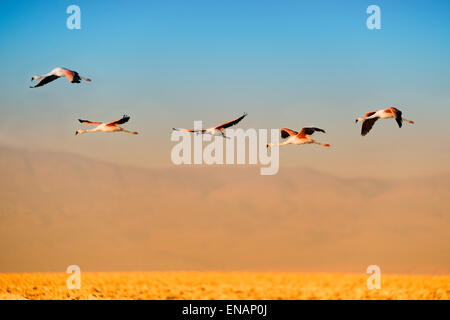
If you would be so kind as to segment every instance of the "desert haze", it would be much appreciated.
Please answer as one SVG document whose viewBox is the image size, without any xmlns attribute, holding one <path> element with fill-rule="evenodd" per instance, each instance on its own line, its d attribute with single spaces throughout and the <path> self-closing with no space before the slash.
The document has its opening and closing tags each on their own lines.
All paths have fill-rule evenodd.
<svg viewBox="0 0 450 320">
<path fill-rule="evenodd" d="M 64 272 L 69 265 L 79 265 L 82 271 L 124 271 L 223 270 L 329 272 L 349 272 L 364 273 L 368 265 L 379 265 L 383 273 L 413 273 L 450 274 L 450 174 L 404 180 L 379 180 L 371 178 L 347 179 L 303 168 L 281 167 L 278 175 L 261 177 L 257 167 L 174 167 L 149 169 L 128 167 L 99 161 L 71 154 L 0 147 L 1 190 L 0 195 L 0 240 L 1 251 L 0 272 Z"/>
</svg>

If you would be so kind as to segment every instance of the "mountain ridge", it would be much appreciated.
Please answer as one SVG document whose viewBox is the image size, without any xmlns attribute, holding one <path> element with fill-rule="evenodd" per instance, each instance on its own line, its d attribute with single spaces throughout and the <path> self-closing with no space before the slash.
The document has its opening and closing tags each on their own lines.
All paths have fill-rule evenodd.
<svg viewBox="0 0 450 320">
<path fill-rule="evenodd" d="M 0 147 L 0 167 L 3 182 L 0 187 L 1 272 L 48 271 L 61 271 L 71 264 L 78 264 L 82 269 L 107 271 L 166 270 L 268 270 L 365 272 L 367 265 L 378 263 L 390 272 L 449 273 L 450 267 L 450 239 L 448 233 L 450 223 L 449 180 L 446 176 L 394 180 L 366 178 L 346 179 L 303 168 L 283 168 L 276 176 L 260 176 L 258 168 L 240 167 L 211 168 L 182 167 L 146 169 L 99 161 L 76 155 L 56 152 L 34 151 Z"/>
</svg>

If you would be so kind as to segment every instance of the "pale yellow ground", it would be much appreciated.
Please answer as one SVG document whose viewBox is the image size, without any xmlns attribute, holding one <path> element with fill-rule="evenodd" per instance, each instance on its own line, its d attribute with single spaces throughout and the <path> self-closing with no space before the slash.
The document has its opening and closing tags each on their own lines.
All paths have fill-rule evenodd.
<svg viewBox="0 0 450 320">
<path fill-rule="evenodd" d="M 81 273 L 81 290 L 68 290 L 66 286 L 68 274 L 62 273 L 0 274 L 0 299 L 450 299 L 450 276 L 394 275 L 381 275 L 381 290 L 367 290 L 366 281 L 369 275 L 326 273 L 322 274 L 294 273 L 276 273 L 236 272 L 232 273 L 218 272 L 149 272 L 147 273 Z"/>
</svg>

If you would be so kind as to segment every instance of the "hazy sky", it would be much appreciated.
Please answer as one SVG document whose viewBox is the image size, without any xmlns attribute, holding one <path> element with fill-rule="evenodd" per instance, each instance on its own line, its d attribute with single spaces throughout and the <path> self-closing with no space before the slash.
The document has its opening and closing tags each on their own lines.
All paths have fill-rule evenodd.
<svg viewBox="0 0 450 320">
<path fill-rule="evenodd" d="M 239 125 L 244 128 L 299 128 L 305 125 L 313 125 L 326 129 L 317 139 L 331 144 L 333 148 L 325 149 L 317 146 L 287 147 L 280 152 L 282 165 L 299 165 L 350 176 L 404 176 L 448 172 L 450 168 L 450 130 L 448 124 L 450 113 L 450 3 L 445 1 L 104 1 L 9 1 L 0 1 L 0 65 L 3 75 L 0 81 L 0 143 L 19 147 L 68 151 L 116 162 L 142 166 L 170 165 L 170 151 L 174 143 L 170 141 L 171 127 L 191 127 L 196 119 L 210 125 L 231 119 L 247 111 L 250 115 Z M 406 118 L 416 121 L 414 127 L 406 124 L 400 131 L 393 120 L 380 121 L 367 137 L 362 138 L 353 120 L 367 111 L 395 105 L 403 111 Z M 123 127 L 141 132 L 139 136 L 98 134 L 75 136 L 73 132 L 82 127 L 76 119 L 81 118 L 97 121 L 110 121 L 125 113 L 131 115 L 131 120 Z M 66 67 L 93 79 L 92 83 L 71 84 L 63 78 L 36 90 L 28 88 L 31 75 L 47 73 L 56 66 Z M 375 3 L 381 7 L 381 30 L 368 30 L 366 7 Z M 68 30 L 66 7 L 76 3 L 81 9 L 81 30 Z"/>
</svg>

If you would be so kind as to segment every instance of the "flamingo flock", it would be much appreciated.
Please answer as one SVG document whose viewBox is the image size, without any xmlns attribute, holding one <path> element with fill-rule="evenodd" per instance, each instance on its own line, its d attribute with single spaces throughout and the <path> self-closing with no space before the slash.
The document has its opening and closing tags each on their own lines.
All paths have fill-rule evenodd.
<svg viewBox="0 0 450 320">
<path fill-rule="evenodd" d="M 317 144 L 328 148 L 331 144 L 318 142 L 310 137 L 316 132 L 325 133 L 325 130 L 315 127 L 302 127 L 299 132 L 286 128 L 280 128 L 281 138 L 285 139 L 282 143 L 276 144 L 271 143 L 267 144 L 267 148 L 278 146 L 282 146 L 290 144 L 294 145 Z M 356 118 L 355 123 L 362 122 L 361 133 L 362 136 L 366 136 L 371 130 L 375 123 L 379 119 L 385 119 L 394 118 L 401 129 L 403 121 L 413 125 L 415 123 L 402 117 L 403 113 L 398 108 L 392 107 L 368 112 L 362 117 Z M 57 67 L 48 73 L 43 75 L 36 75 L 31 78 L 31 81 L 40 80 L 33 86 L 29 88 L 36 88 L 41 87 L 61 77 L 66 77 L 72 83 L 79 83 L 83 80 L 91 83 L 91 79 L 80 76 L 78 72 L 70 70 L 66 68 Z M 138 132 L 127 130 L 118 125 L 126 123 L 130 120 L 129 116 L 124 115 L 122 118 L 105 123 L 79 119 L 80 123 L 86 125 L 95 125 L 95 128 L 89 129 L 80 129 L 76 131 L 76 135 L 93 132 L 122 132 L 137 135 Z M 214 127 L 197 129 L 184 129 L 172 128 L 173 130 L 190 132 L 198 134 L 208 134 L 214 136 L 220 136 L 224 138 L 230 138 L 225 135 L 224 130 L 241 122 L 247 115 L 245 112 L 242 116 Z"/>
</svg>

